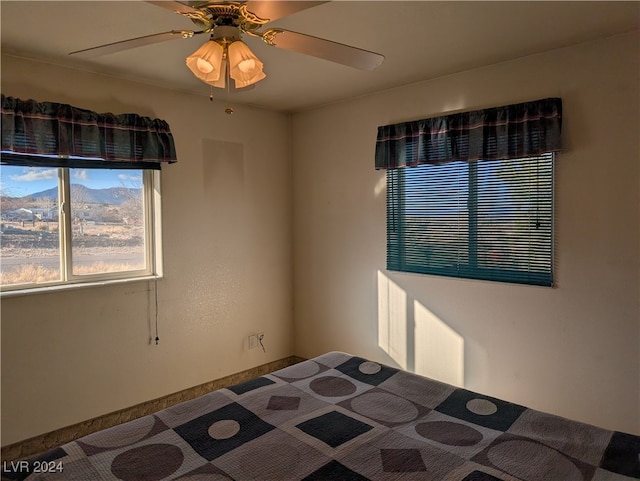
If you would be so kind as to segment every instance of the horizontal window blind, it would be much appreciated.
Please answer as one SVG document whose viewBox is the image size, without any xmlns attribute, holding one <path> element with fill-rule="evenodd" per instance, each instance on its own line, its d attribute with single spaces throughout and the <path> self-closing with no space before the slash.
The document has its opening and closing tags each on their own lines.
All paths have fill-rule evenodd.
<svg viewBox="0 0 640 481">
<path fill-rule="evenodd" d="M 427 164 L 387 170 L 387 266 L 389 270 L 550 286 L 553 284 L 553 173 L 554 153 L 547 153 L 542 155 L 508 160 L 454 162 L 438 165 Z"/>
</svg>

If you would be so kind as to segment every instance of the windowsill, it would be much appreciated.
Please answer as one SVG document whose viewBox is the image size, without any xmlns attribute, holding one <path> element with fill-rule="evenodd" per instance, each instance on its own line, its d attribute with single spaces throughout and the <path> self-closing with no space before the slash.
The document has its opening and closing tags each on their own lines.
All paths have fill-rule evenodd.
<svg viewBox="0 0 640 481">
<path fill-rule="evenodd" d="M 86 288 L 111 286 L 115 285 L 149 281 L 153 281 L 157 279 L 162 279 L 162 276 L 148 275 L 144 276 L 121 279 L 113 279 L 97 281 L 71 283 L 38 287 L 34 287 L 5 291 L 0 292 L 0 298 L 16 297 L 21 296 L 35 294 L 45 294 L 71 290 L 82 289 Z"/>
</svg>

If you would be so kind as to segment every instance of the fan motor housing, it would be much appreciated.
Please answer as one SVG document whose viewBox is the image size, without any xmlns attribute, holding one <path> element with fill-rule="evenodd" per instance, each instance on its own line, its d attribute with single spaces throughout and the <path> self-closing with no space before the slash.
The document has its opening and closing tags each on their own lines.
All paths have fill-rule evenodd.
<svg viewBox="0 0 640 481">
<path fill-rule="evenodd" d="M 225 3 L 206 2 L 202 4 L 195 6 L 199 11 L 200 15 L 187 15 L 201 30 L 210 31 L 221 26 L 232 26 L 237 27 L 244 32 L 254 32 L 269 21 L 259 17 L 247 10 L 246 6 L 242 4 L 233 2 Z"/>
<path fill-rule="evenodd" d="M 214 27 L 211 36 L 211 40 L 216 40 L 225 39 L 229 43 L 241 39 L 241 33 L 239 27 L 230 25 L 219 25 Z"/>
</svg>

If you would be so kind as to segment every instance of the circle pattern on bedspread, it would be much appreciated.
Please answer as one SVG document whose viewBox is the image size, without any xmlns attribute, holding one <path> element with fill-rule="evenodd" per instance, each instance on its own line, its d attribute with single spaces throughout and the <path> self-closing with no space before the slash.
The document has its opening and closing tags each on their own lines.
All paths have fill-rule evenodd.
<svg viewBox="0 0 640 481">
<path fill-rule="evenodd" d="M 377 392 L 372 393 L 366 393 L 356 398 L 351 400 L 351 408 L 356 412 L 364 416 L 380 421 L 384 421 L 396 423 L 408 422 L 414 419 L 418 416 L 418 409 L 410 402 L 392 394 Z"/>
<path fill-rule="evenodd" d="M 357 386 L 350 381 L 346 379 L 334 376 L 322 376 L 311 381 L 309 388 L 321 396 L 330 397 L 338 397 L 350 395 L 356 392 Z"/>
<path fill-rule="evenodd" d="M 508 440 L 491 446 L 487 454 L 490 462 L 500 469 L 516 477 L 533 481 L 561 480 L 566 481 L 581 481 L 585 479 L 576 465 L 569 459 L 557 451 L 539 443 L 525 440 Z M 537 466 L 540 468 L 532 471 L 532 466 Z"/>
<path fill-rule="evenodd" d="M 99 448 L 112 448 L 126 446 L 132 444 L 145 438 L 153 429 L 155 425 L 155 418 L 152 416 L 146 416 L 118 426 L 117 434 L 111 436 L 108 430 L 95 433 L 82 438 L 82 443 Z"/>
<path fill-rule="evenodd" d="M 209 427 L 208 433 L 211 438 L 220 440 L 223 439 L 228 439 L 236 435 L 240 430 L 240 425 L 237 421 L 230 419 L 225 420 L 221 420 L 214 423 Z"/>
<path fill-rule="evenodd" d="M 472 446 L 478 443 L 483 439 L 483 435 L 478 431 L 468 426 L 461 424 L 448 421 L 434 421 L 432 422 L 425 422 L 417 424 L 415 428 L 416 432 L 425 439 L 433 440 L 442 444 L 453 446 Z"/>
<path fill-rule="evenodd" d="M 366 362 L 361 363 L 358 368 L 361 373 L 370 375 L 375 374 L 381 371 L 382 368 L 380 364 L 374 362 L 368 361 L 364 361 Z"/>
<path fill-rule="evenodd" d="M 458 388 L 453 391 L 450 395 L 435 408 L 436 411 L 457 419 L 498 431 L 506 432 L 526 409 L 525 407 L 504 401 L 499 399 L 481 395 L 467 390 Z"/>
<path fill-rule="evenodd" d="M 174 473 L 182 465 L 184 458 L 182 451 L 179 447 L 168 444 L 150 444 L 131 449 L 120 454 L 113 459 L 111 466 L 111 472 L 115 476 L 123 481 L 153 481 L 162 479 Z M 146 462 L 139 462 L 142 458 Z"/>
<path fill-rule="evenodd" d="M 485 416 L 489 416 L 495 414 L 498 410 L 496 404 L 486 399 L 475 398 L 471 400 L 466 403 L 466 408 L 471 412 L 475 414 Z"/>
</svg>

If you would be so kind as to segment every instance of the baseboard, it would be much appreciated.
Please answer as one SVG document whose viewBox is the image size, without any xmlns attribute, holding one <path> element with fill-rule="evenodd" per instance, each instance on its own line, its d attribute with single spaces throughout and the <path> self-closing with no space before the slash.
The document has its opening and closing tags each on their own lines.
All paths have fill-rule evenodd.
<svg viewBox="0 0 640 481">
<path fill-rule="evenodd" d="M 35 456 L 56 447 L 92 433 L 153 413 L 184 401 L 194 399 L 212 391 L 246 381 L 305 360 L 296 356 L 290 356 L 283 359 L 275 361 L 175 393 L 79 423 L 44 434 L 33 437 L 1 448 L 1 458 L 3 462 L 10 462 Z"/>
</svg>

